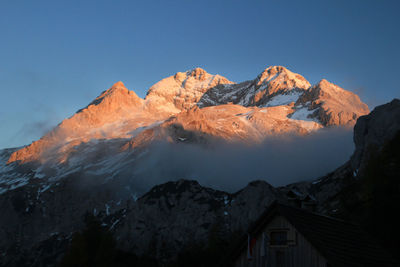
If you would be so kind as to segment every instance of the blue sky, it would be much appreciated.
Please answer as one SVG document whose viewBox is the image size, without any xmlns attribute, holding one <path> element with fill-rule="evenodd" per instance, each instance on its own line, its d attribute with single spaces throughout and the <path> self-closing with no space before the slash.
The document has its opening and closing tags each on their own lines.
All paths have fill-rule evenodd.
<svg viewBox="0 0 400 267">
<path fill-rule="evenodd" d="M 218 0 L 208 1 L 174 0 L 154 1 L 36 1 L 0 0 L 0 148 L 24 145 L 39 138 L 47 130 L 86 105 L 104 90 L 120 79 L 131 90 L 144 97 L 149 87 L 156 82 L 179 71 L 200 67 L 213 74 L 217 73 L 237 82 L 252 79 L 269 65 L 282 65 L 306 77 L 312 84 L 324 78 L 358 94 L 371 107 L 388 102 L 395 97 L 400 98 L 398 76 L 400 69 L 400 30 L 399 1 L 378 0 L 316 1 Z"/>
</svg>

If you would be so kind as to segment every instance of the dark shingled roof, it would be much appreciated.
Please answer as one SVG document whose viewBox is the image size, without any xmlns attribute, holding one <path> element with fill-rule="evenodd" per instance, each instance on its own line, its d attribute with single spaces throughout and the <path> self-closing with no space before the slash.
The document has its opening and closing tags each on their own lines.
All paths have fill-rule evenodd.
<svg viewBox="0 0 400 267">
<path fill-rule="evenodd" d="M 271 220 L 277 215 L 282 215 L 324 256 L 330 265 L 335 267 L 344 266 L 348 267 L 352 266 L 356 267 L 363 266 L 400 266 L 399 262 L 394 259 L 375 242 L 364 232 L 357 225 L 334 218 L 321 215 L 297 208 L 275 202 L 269 207 L 250 229 L 249 233 L 253 235 L 258 235 Z M 242 244 L 235 251 L 232 255 L 239 256 L 247 247 L 247 237 L 244 237 Z"/>
</svg>

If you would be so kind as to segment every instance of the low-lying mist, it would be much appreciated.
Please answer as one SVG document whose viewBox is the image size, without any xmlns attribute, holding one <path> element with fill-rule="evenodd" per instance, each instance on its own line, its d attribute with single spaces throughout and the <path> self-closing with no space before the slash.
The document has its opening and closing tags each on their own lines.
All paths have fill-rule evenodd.
<svg viewBox="0 0 400 267">
<path fill-rule="evenodd" d="M 242 188 L 249 182 L 255 180 L 264 180 L 276 187 L 299 181 L 315 179 L 334 170 L 349 159 L 354 149 L 352 137 L 352 129 L 344 128 L 328 128 L 306 136 L 297 136 L 271 137 L 262 143 L 254 145 L 224 143 L 214 144 L 208 147 L 183 143 L 179 144 L 163 143 L 153 144 L 148 154 L 140 160 L 140 164 L 136 165 L 135 176 L 143 178 L 139 180 L 143 187 L 162 183 L 183 178 L 196 180 L 202 185 L 225 191 L 234 192 Z"/>
</svg>

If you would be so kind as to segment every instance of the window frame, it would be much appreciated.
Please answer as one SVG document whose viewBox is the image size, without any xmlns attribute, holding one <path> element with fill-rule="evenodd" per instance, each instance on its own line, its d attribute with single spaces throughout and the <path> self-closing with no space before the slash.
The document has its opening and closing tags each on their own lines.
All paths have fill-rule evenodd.
<svg viewBox="0 0 400 267">
<path fill-rule="evenodd" d="M 269 232 L 269 246 L 272 247 L 285 247 L 289 246 L 290 241 L 288 237 L 289 235 L 289 229 L 270 229 Z M 286 235 L 286 239 L 284 242 L 286 243 L 275 243 L 273 238 L 273 234 L 277 234 L 278 233 L 283 233 Z"/>
</svg>

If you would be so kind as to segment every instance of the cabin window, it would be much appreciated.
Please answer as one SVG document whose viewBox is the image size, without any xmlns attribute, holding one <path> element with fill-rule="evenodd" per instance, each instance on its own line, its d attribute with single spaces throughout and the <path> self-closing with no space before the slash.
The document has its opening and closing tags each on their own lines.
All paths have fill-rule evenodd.
<svg viewBox="0 0 400 267">
<path fill-rule="evenodd" d="M 287 235 L 287 231 L 272 231 L 270 234 L 270 244 L 273 245 L 287 245 L 288 240 Z"/>
</svg>

